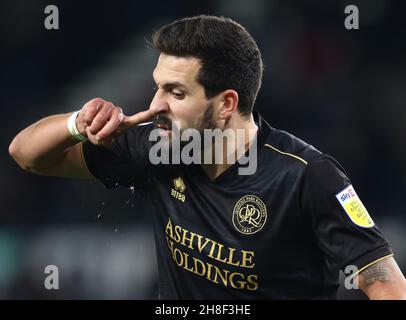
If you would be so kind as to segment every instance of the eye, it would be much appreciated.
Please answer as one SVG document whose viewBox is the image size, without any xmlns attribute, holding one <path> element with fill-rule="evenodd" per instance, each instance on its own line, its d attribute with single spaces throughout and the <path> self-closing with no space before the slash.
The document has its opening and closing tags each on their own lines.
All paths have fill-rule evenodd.
<svg viewBox="0 0 406 320">
<path fill-rule="evenodd" d="M 186 95 L 182 92 L 177 90 L 173 90 L 172 92 L 171 90 L 171 95 L 175 97 L 175 98 L 180 100 L 184 98 L 185 96 Z"/>
</svg>

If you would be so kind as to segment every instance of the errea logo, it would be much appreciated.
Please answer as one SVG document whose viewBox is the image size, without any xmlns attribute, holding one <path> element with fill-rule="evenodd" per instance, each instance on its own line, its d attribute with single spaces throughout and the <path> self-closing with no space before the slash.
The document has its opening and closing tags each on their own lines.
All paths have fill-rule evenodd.
<svg viewBox="0 0 406 320">
<path fill-rule="evenodd" d="M 173 180 L 174 189 L 173 187 L 170 194 L 175 198 L 180 201 L 185 202 L 185 195 L 183 194 L 184 190 L 185 192 L 186 186 L 182 178 L 180 177 L 179 177 Z"/>
</svg>

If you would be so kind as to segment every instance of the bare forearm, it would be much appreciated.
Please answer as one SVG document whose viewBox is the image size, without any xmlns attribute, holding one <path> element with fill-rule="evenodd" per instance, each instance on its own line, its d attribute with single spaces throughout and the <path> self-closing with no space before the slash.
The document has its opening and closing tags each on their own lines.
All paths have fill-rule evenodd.
<svg viewBox="0 0 406 320">
<path fill-rule="evenodd" d="M 72 137 L 67 128 L 67 121 L 71 113 L 66 114 L 55 115 L 44 118 L 28 127 L 19 133 L 14 139 L 10 145 L 9 150 L 10 154 L 23 169 L 30 171 L 36 171 L 37 169 L 49 167 L 58 162 L 64 155 L 65 150 L 66 150 L 78 142 Z"/>
<path fill-rule="evenodd" d="M 51 116 L 44 118 L 25 129 L 16 136 L 9 147 L 9 153 L 22 168 L 31 172 L 46 175 L 64 177 L 93 178 L 85 163 L 81 146 L 77 141 L 85 138 L 94 145 L 102 147 L 107 147 L 113 143 L 114 139 L 124 131 L 143 122 L 151 120 L 154 115 L 151 110 L 143 111 L 128 117 L 124 116 L 121 108 L 115 107 L 112 103 L 99 98 L 94 98 L 85 104 L 77 115 L 74 125 L 76 127 L 73 131 L 79 132 L 80 136 L 76 133 L 74 138 L 66 126 L 71 113 Z"/>
</svg>

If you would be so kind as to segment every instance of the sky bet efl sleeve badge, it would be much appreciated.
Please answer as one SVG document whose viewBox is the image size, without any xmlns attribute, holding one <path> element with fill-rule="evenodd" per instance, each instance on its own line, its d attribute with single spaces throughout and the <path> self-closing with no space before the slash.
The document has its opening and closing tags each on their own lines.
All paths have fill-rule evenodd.
<svg viewBox="0 0 406 320">
<path fill-rule="evenodd" d="M 337 194 L 336 197 L 343 208 L 347 214 L 350 218 L 352 222 L 361 227 L 366 228 L 374 227 L 374 223 L 368 212 L 362 202 L 359 198 L 352 185 L 350 185 Z"/>
</svg>

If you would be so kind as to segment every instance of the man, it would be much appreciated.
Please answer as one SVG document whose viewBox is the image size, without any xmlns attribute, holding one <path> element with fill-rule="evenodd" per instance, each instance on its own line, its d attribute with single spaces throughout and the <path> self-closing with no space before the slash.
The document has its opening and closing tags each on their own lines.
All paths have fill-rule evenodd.
<svg viewBox="0 0 406 320">
<path fill-rule="evenodd" d="M 339 270 L 351 266 L 358 271 L 353 278 L 370 299 L 406 299 L 406 282 L 394 259 L 390 247 L 362 204 L 343 169 L 335 160 L 288 133 L 270 127 L 253 108 L 261 82 L 263 69 L 260 52 L 255 42 L 244 28 L 230 19 L 211 16 L 198 16 L 180 20 L 163 27 L 155 33 L 153 43 L 160 56 L 153 74 L 157 89 L 149 109 L 132 116 L 124 116 L 120 108 L 100 98 L 92 99 L 78 112 L 47 117 L 25 129 L 15 137 L 9 149 L 11 155 L 23 169 L 36 173 L 53 176 L 95 178 L 108 187 L 137 185 L 145 190 L 156 206 L 154 225 L 159 274 L 160 298 L 166 298 L 311 299 L 335 298 L 338 285 Z M 240 155 L 237 144 L 224 143 L 224 139 L 216 140 L 212 146 L 200 148 L 202 158 L 213 148 L 220 145 L 224 150 L 222 161 L 204 161 L 200 164 L 151 164 L 151 134 L 157 127 L 162 140 L 168 144 L 191 128 L 202 134 L 206 128 L 244 132 L 243 154 L 255 154 L 256 170 L 247 175 L 239 174 L 242 165 L 238 160 L 231 164 L 225 159 L 228 154 Z"/>
</svg>

